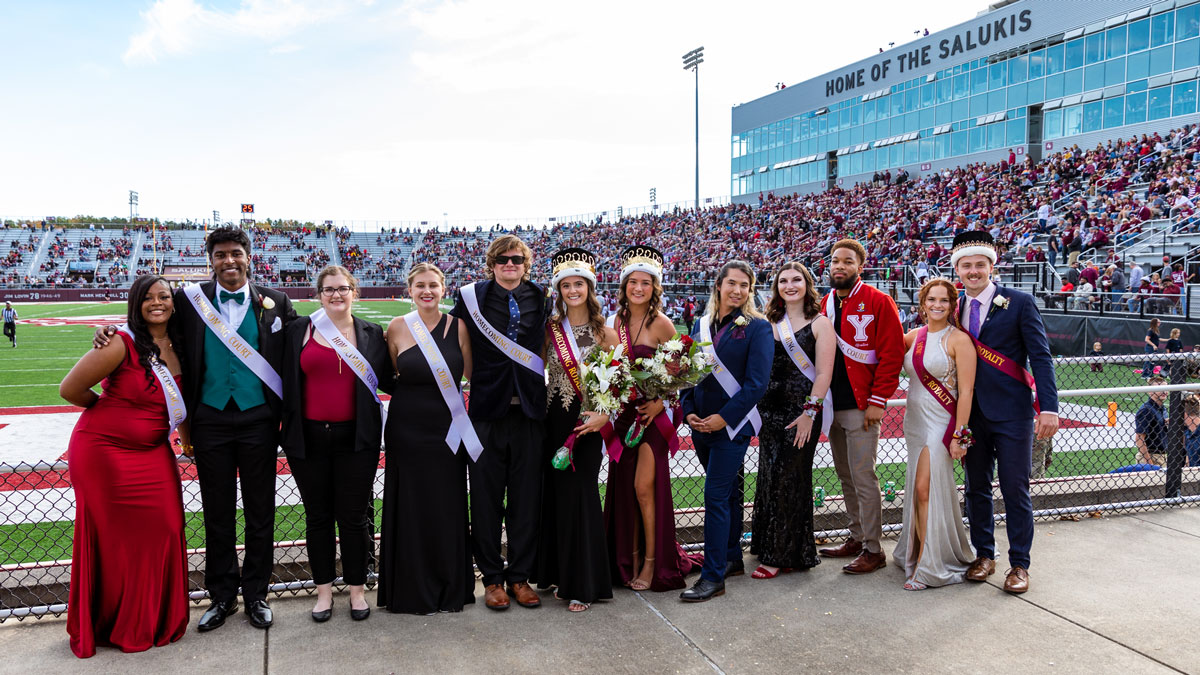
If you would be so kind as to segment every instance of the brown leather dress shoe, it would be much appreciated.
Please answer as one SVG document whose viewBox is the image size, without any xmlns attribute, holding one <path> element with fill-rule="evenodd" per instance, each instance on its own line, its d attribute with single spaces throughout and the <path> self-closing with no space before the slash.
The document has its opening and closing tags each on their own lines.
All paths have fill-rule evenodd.
<svg viewBox="0 0 1200 675">
<path fill-rule="evenodd" d="M 540 598 L 527 582 L 509 583 L 508 595 L 514 597 L 519 605 L 529 608 L 535 608 L 540 606 Z"/>
<path fill-rule="evenodd" d="M 1025 568 L 1018 566 L 1013 566 L 1007 573 L 1003 589 L 1007 592 L 1013 594 L 1020 594 L 1026 592 L 1029 587 L 1029 577 L 1028 572 Z"/>
<path fill-rule="evenodd" d="M 977 582 L 985 582 L 995 571 L 995 560 L 981 556 L 976 558 L 969 567 L 966 573 L 966 579 Z"/>
<path fill-rule="evenodd" d="M 861 542 L 857 541 L 852 538 L 848 538 L 844 543 L 836 547 L 819 549 L 819 555 L 826 557 L 853 557 L 859 555 L 863 550 L 863 546 Z"/>
<path fill-rule="evenodd" d="M 489 608 L 495 610 L 505 610 L 509 608 L 510 602 L 502 584 L 492 584 L 485 587 L 485 605 Z"/>
<path fill-rule="evenodd" d="M 870 573 L 886 566 L 886 555 L 881 551 L 877 553 L 872 553 L 865 550 L 849 564 L 846 565 L 842 568 L 845 573 L 857 575 Z"/>
</svg>

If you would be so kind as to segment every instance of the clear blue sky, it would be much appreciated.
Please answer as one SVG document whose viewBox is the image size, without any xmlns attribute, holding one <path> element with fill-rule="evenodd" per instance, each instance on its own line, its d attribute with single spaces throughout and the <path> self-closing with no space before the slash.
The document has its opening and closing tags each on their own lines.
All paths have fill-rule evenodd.
<svg viewBox="0 0 1200 675">
<path fill-rule="evenodd" d="M 877 0 L 835 3 L 781 2 L 570 2 L 266 0 L 203 2 L 192 0 L 0 2 L 0 217 L 127 213 L 127 190 L 140 192 L 140 214 L 178 219 L 210 217 L 213 209 L 232 219 L 240 201 L 255 202 L 260 217 L 403 220 L 543 218 L 647 204 L 648 188 L 657 187 L 660 203 L 693 198 L 693 79 L 681 69 L 681 55 L 702 44 L 707 51 L 701 71 L 701 196 L 728 194 L 730 107 L 774 91 L 774 82 L 798 82 L 876 52 L 879 46 L 913 39 L 912 30 L 944 28 L 974 16 L 987 3 L 934 0 L 914 4 Z"/>
</svg>

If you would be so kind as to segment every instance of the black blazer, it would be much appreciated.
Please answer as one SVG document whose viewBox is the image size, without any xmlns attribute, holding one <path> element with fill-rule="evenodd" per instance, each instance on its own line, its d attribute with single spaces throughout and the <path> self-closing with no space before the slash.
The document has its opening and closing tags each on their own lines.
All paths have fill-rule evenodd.
<svg viewBox="0 0 1200 675">
<path fill-rule="evenodd" d="M 286 327 L 296 319 L 297 315 L 287 294 L 250 283 L 252 310 L 258 322 L 259 336 L 259 352 L 278 373 L 283 360 L 284 336 Z M 189 419 L 193 419 L 200 401 L 204 369 L 204 334 L 208 329 L 181 288 L 176 290 L 173 297 L 176 313 L 184 339 L 182 363 L 184 387 L 183 391 Z M 264 383 L 263 390 L 268 406 L 277 419 L 281 414 L 282 405 L 279 398 Z M 218 285 L 214 280 L 200 283 L 202 292 L 215 305 L 215 298 Z M 275 305 L 270 309 L 262 309 L 262 298 L 271 298 Z M 280 322 L 278 330 L 272 330 L 277 318 Z"/>
<path fill-rule="evenodd" d="M 304 391 L 300 360 L 306 334 L 311 323 L 310 317 L 300 317 L 288 327 L 282 376 L 284 393 L 282 435 L 281 445 L 289 458 L 305 459 L 306 454 L 303 431 Z M 388 347 L 382 328 L 377 324 L 353 316 L 357 347 L 376 374 L 381 392 L 391 393 L 394 381 L 394 368 L 390 363 Z M 382 419 L 379 407 L 366 385 L 356 378 L 355 397 L 356 431 L 355 451 L 372 451 L 378 453 L 381 447 Z"/>
<path fill-rule="evenodd" d="M 455 290 L 455 305 L 450 314 L 465 321 L 470 335 L 472 348 L 472 374 L 468 413 L 472 420 L 482 421 L 500 418 L 508 412 L 513 396 L 519 396 L 523 413 L 531 419 L 542 420 L 546 413 L 546 390 L 544 374 L 540 375 L 512 361 L 479 330 L 462 299 L 461 290 Z M 541 354 L 546 335 L 544 327 L 549 317 L 548 306 L 544 289 L 530 281 L 525 281 L 539 296 L 537 324 L 538 329 L 518 337 L 517 343 L 535 354 Z M 475 283 L 477 300 L 482 313 L 488 293 L 496 286 L 494 281 L 487 280 Z"/>
</svg>

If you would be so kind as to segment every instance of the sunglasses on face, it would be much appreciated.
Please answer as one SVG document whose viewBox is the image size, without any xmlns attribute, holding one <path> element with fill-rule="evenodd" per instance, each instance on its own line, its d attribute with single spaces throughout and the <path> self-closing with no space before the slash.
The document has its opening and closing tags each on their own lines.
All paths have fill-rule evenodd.
<svg viewBox="0 0 1200 675">
<path fill-rule="evenodd" d="M 502 255 L 496 257 L 495 261 L 497 265 L 504 265 L 510 263 L 517 265 L 523 265 L 525 261 L 525 255 Z"/>
</svg>

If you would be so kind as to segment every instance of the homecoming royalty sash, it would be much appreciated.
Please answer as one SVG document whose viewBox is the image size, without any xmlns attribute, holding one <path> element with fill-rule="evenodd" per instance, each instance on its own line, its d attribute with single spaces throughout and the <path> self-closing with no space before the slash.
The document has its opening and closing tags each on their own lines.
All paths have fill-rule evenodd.
<svg viewBox="0 0 1200 675">
<path fill-rule="evenodd" d="M 458 384 L 454 382 L 449 368 L 426 326 L 415 310 L 404 316 L 404 320 L 413 336 L 417 346 L 421 351 L 433 373 L 441 394 L 452 416 L 452 420 L 445 441 L 455 455 L 461 442 L 465 446 L 473 462 L 477 460 L 484 449 L 468 416 Z"/>
<path fill-rule="evenodd" d="M 378 385 L 378 378 L 367 360 L 353 344 L 348 341 L 328 316 L 324 308 L 320 308 L 310 316 L 311 324 L 331 346 L 343 361 L 366 386 L 380 408 L 381 420 L 386 424 L 387 410 L 377 393 Z"/>
<path fill-rule="evenodd" d="M 950 421 L 943 437 L 943 444 L 948 451 L 953 438 L 957 413 L 957 400 L 942 383 L 929 373 L 924 364 L 924 359 L 927 343 L 928 326 L 921 326 L 918 331 L 913 349 L 912 361 L 915 373 L 927 392 L 935 399 L 950 416 Z"/>
<path fill-rule="evenodd" d="M 741 390 L 741 386 L 723 364 L 716 352 L 715 346 L 712 342 L 709 317 L 706 313 L 701 319 L 699 327 L 702 341 L 710 343 L 703 348 L 705 352 L 713 362 L 712 374 L 727 395 L 731 398 Z M 758 411 L 757 406 L 753 406 L 736 428 L 727 424 L 726 429 L 731 440 L 735 438 L 748 421 L 757 435 L 761 428 L 761 418 Z"/>
<path fill-rule="evenodd" d="M 206 326 L 232 354 L 263 382 L 278 397 L 282 399 L 282 381 L 280 376 L 264 358 L 227 324 L 209 300 L 204 295 L 199 284 L 191 284 L 183 288 L 185 294 Z M 254 321 L 253 311 L 248 318 Z"/>
<path fill-rule="evenodd" d="M 678 405 L 669 408 L 664 405 L 663 413 L 655 417 L 652 423 L 667 442 L 670 456 L 673 457 L 679 448 L 678 433 L 674 425 Z M 616 322 L 617 313 L 607 316 L 606 325 L 614 329 L 617 333 L 624 350 L 632 365 L 634 361 L 633 352 L 633 345 L 626 326 L 623 321 L 618 327 Z"/>
<path fill-rule="evenodd" d="M 564 318 L 561 324 L 550 323 L 549 327 L 554 351 L 580 401 L 584 402 L 586 398 L 584 391 L 578 356 L 580 352 L 568 319 Z M 619 461 L 623 446 L 617 437 L 611 421 L 600 428 L 599 432 L 612 461 Z M 573 431 L 563 444 L 571 452 L 578 435 Z"/>
<path fill-rule="evenodd" d="M 834 325 L 834 333 L 843 356 L 863 364 L 870 365 L 878 363 L 878 358 L 875 350 L 866 350 L 857 348 L 842 338 L 836 319 L 835 304 L 836 300 L 836 293 L 831 293 L 826 302 L 825 314 Z"/>
<path fill-rule="evenodd" d="M 169 430 L 168 435 L 173 432 L 180 423 L 186 419 L 187 414 L 183 399 L 176 382 L 164 363 L 151 354 L 149 358 L 151 369 L 159 383 L 167 407 L 169 424 Z M 118 330 L 136 339 L 128 324 L 122 324 Z"/>
<path fill-rule="evenodd" d="M 1029 387 L 1035 395 L 1031 405 L 1036 413 L 1040 413 L 1040 406 L 1036 396 L 1036 383 L 1031 373 L 1027 370 L 1016 365 L 1014 360 L 994 350 L 981 342 L 968 331 L 962 331 L 971 339 L 975 347 L 980 362 L 986 363 L 1002 373 Z"/>
<path fill-rule="evenodd" d="M 790 320 L 785 312 L 780 322 L 776 326 L 780 336 L 780 340 L 797 368 L 809 381 L 815 384 L 816 376 L 816 369 L 796 340 Z M 827 437 L 834 415 L 833 404 L 831 392 L 827 391 L 824 397 L 822 417 L 822 431 Z"/>
<path fill-rule="evenodd" d="M 544 362 L 539 356 L 511 340 L 502 332 L 498 330 L 487 321 L 481 313 L 474 284 L 468 284 L 460 289 L 461 293 L 469 314 L 478 328 L 499 350 L 516 363 L 530 370 L 540 377 L 544 377 Z"/>
</svg>

